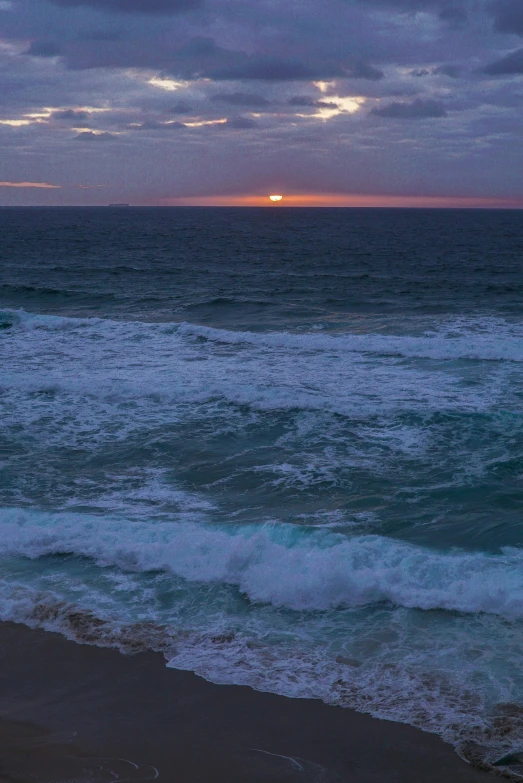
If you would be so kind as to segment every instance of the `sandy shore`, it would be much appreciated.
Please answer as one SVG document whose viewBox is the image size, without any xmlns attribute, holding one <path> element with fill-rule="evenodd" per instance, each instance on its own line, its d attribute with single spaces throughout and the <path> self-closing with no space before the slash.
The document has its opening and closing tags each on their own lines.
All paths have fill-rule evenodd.
<svg viewBox="0 0 523 783">
<path fill-rule="evenodd" d="M 8 623 L 0 625 L 0 781 L 54 783 L 99 783 L 158 780 L 168 783 L 371 783 L 478 783 L 496 779 L 463 763 L 452 748 L 435 737 L 403 725 L 391 723 L 312 700 L 294 700 L 241 687 L 214 685 L 192 674 L 166 668 L 162 656 L 151 653 L 123 657 L 118 651 L 77 645 L 58 636 Z"/>
</svg>

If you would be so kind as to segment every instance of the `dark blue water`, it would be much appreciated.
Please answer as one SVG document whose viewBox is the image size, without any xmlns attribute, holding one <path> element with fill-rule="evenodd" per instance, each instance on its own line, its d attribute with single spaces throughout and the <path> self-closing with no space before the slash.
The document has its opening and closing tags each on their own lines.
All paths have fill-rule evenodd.
<svg viewBox="0 0 523 783">
<path fill-rule="evenodd" d="M 71 208 L 0 210 L 0 526 L 0 617 L 58 630 L 76 639 L 128 649 L 161 649 L 172 666 L 191 669 L 217 682 L 235 682 L 297 696 L 313 696 L 433 730 L 457 745 L 469 739 L 487 746 L 487 755 L 521 743 L 523 624 L 523 213 L 506 211 Z"/>
<path fill-rule="evenodd" d="M 10 306 L 36 307 L 39 312 L 89 315 L 146 320 L 187 320 L 208 325 L 260 329 L 309 327 L 311 322 L 343 328 L 346 319 L 358 315 L 409 315 L 477 313 L 520 316 L 523 291 L 521 268 L 523 242 L 521 213 L 516 211 L 447 210 L 233 209 L 150 208 L 112 209 L 1 209 L 0 224 L 2 271 L 1 300 Z"/>
</svg>

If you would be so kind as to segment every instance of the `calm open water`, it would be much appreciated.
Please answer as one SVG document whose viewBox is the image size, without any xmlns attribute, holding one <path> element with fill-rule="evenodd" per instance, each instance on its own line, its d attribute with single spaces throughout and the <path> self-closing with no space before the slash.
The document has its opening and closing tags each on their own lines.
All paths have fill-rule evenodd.
<svg viewBox="0 0 523 783">
<path fill-rule="evenodd" d="M 311 696 L 437 732 L 456 745 L 472 739 L 493 754 L 522 745 L 523 698 L 523 212 L 500 211 L 86 208 L 0 209 L 0 617 L 60 631 L 75 639 L 132 649 L 161 649 L 172 667 L 190 669 L 214 681 L 240 683 L 293 696 Z"/>
</svg>

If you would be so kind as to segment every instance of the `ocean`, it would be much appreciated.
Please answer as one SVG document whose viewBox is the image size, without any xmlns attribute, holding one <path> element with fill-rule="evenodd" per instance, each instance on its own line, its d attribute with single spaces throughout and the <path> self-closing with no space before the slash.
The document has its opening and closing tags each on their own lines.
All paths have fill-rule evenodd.
<svg viewBox="0 0 523 783">
<path fill-rule="evenodd" d="M 80 642 L 163 652 L 170 667 L 191 670 L 216 683 L 234 683 L 295 697 L 313 697 L 437 733 L 465 755 L 474 742 L 489 756 L 522 747 L 523 714 L 523 211 L 275 209 L 133 208 L 3 208 L 0 217 L 0 618 L 59 632 Z"/>
</svg>

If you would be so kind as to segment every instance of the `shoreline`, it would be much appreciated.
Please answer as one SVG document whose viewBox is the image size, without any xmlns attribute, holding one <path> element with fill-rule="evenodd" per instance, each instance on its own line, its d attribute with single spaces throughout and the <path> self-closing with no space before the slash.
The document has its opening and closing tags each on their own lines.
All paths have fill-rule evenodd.
<svg viewBox="0 0 523 783">
<path fill-rule="evenodd" d="M 215 685 L 190 672 L 167 668 L 161 653 L 145 652 L 127 656 L 114 649 L 77 644 L 57 634 L 12 623 L 0 623 L 0 783 L 38 782 L 65 783 L 160 780 L 171 783 L 420 783 L 486 783 L 492 776 L 465 763 L 450 746 L 436 736 L 403 724 L 390 722 L 311 699 L 295 699 L 254 690 L 246 686 Z"/>
</svg>

